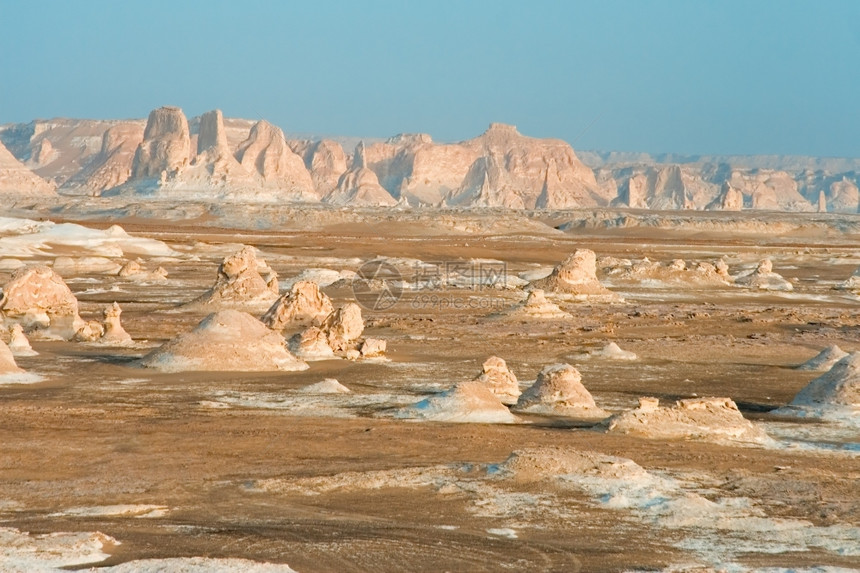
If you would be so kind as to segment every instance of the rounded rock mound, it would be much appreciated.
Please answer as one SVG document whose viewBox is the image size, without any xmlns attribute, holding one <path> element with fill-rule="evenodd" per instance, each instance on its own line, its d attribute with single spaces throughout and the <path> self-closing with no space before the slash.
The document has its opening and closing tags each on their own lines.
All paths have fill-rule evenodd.
<svg viewBox="0 0 860 573">
<path fill-rule="evenodd" d="M 599 478 L 630 479 L 642 478 L 648 475 L 647 471 L 630 459 L 607 455 L 598 452 L 554 446 L 544 446 L 514 451 L 505 461 L 498 465 L 496 476 L 522 483 L 530 483 L 557 479 L 561 476 L 590 476 Z"/>
<path fill-rule="evenodd" d="M 7 323 L 20 323 L 27 331 L 38 331 L 48 337 L 57 337 L 67 340 L 72 339 L 83 323 L 78 313 L 78 301 L 61 277 L 48 266 L 30 266 L 16 270 L 0 295 L 0 314 Z"/>
<path fill-rule="evenodd" d="M 539 374 L 534 384 L 521 394 L 513 410 L 528 413 L 589 419 L 604 419 L 610 414 L 597 406 L 592 396 L 582 384 L 580 371 L 568 364 L 555 364 L 544 367 Z"/>
<path fill-rule="evenodd" d="M 615 415 L 605 422 L 607 432 L 633 435 L 647 438 L 664 439 L 691 439 L 715 442 L 743 442 L 761 444 L 769 439 L 763 430 L 753 423 L 745 419 L 734 402 L 729 397 L 684 399 L 669 407 L 660 407 L 658 398 L 641 398 L 639 407 Z"/>
<path fill-rule="evenodd" d="M 592 353 L 593 356 L 614 360 L 625 360 L 630 361 L 637 360 L 638 356 L 633 352 L 624 350 L 619 347 L 617 343 L 613 342 L 610 342 L 600 350 Z"/>
<path fill-rule="evenodd" d="M 402 409 L 395 413 L 395 418 L 466 423 L 515 423 L 519 420 L 508 409 L 483 383 L 473 380 L 459 383 L 443 393 L 428 398 L 408 407 Z"/>
<path fill-rule="evenodd" d="M 141 366 L 167 372 L 192 371 L 295 371 L 308 368 L 307 364 L 298 359 L 289 352 L 285 339 L 277 333 L 269 329 L 250 314 L 234 310 L 223 310 L 206 317 L 190 332 L 179 335 L 144 357 L 139 362 Z"/>
<path fill-rule="evenodd" d="M 525 301 L 503 312 L 499 316 L 514 318 L 551 320 L 554 319 L 564 319 L 571 318 L 570 314 L 564 311 L 557 305 L 547 300 L 545 291 L 541 289 L 534 289 L 529 292 Z"/>
</svg>

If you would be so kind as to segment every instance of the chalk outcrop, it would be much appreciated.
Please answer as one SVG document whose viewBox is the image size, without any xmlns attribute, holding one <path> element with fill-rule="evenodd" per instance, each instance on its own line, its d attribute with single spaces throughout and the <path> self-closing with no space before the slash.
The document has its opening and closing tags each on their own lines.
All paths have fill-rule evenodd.
<svg viewBox="0 0 860 573">
<path fill-rule="evenodd" d="M 623 360 L 630 361 L 637 360 L 638 356 L 634 352 L 626 351 L 620 348 L 616 342 L 610 342 L 601 349 L 601 350 L 593 352 L 591 356 L 613 360 Z"/>
<path fill-rule="evenodd" d="M 589 419 L 604 419 L 610 414 L 597 406 L 592 396 L 582 384 L 580 371 L 568 364 L 553 364 L 542 369 L 533 385 L 523 392 L 513 410 L 528 413 Z"/>
<path fill-rule="evenodd" d="M 755 270 L 747 274 L 736 277 L 735 282 L 738 285 L 761 290 L 784 291 L 789 291 L 793 290 L 793 285 L 773 270 L 772 260 L 768 259 L 764 259 L 759 264 Z"/>
<path fill-rule="evenodd" d="M 364 146 L 362 142 L 357 148 L 352 168 L 342 175 L 336 188 L 325 198 L 326 202 L 337 205 L 384 206 L 395 206 L 398 202 L 386 189 L 381 186 L 375 172 L 368 168 L 364 152 Z"/>
<path fill-rule="evenodd" d="M 18 366 L 15 360 L 12 352 L 7 344 L 0 339 L 0 376 L 19 374 L 23 374 L 25 371 Z"/>
<path fill-rule="evenodd" d="M 719 196 L 712 202 L 706 206 L 706 210 L 741 211 L 744 206 L 744 195 L 740 190 L 734 187 L 727 181 L 722 184 Z"/>
<path fill-rule="evenodd" d="M 798 370 L 811 371 L 816 371 L 825 372 L 829 370 L 840 360 L 849 354 L 836 345 L 831 345 L 820 351 L 817 355 L 796 367 Z"/>
<path fill-rule="evenodd" d="M 593 251 L 586 249 L 578 249 L 557 266 L 548 277 L 534 281 L 530 285 L 530 289 L 540 289 L 554 294 L 577 299 L 598 302 L 615 302 L 620 301 L 621 297 L 607 289 L 600 283 L 596 275 L 596 256 Z"/>
<path fill-rule="evenodd" d="M 17 357 L 25 357 L 39 355 L 32 347 L 27 337 L 24 332 L 23 328 L 20 324 L 16 323 L 10 327 L 9 331 L 10 341 L 8 346 L 13 355 Z"/>
<path fill-rule="evenodd" d="M 555 446 L 531 447 L 514 451 L 505 461 L 498 465 L 495 475 L 502 479 L 508 479 L 521 483 L 534 483 L 546 481 L 557 482 L 560 477 L 574 476 L 613 480 L 628 480 L 634 484 L 645 477 L 649 477 L 647 471 L 631 460 L 591 451 L 577 450 L 570 447 Z"/>
<path fill-rule="evenodd" d="M 122 185 L 132 176 L 135 156 L 144 139 L 144 126 L 136 122 L 124 122 L 108 128 L 103 134 L 100 151 L 78 172 L 64 182 L 62 187 L 63 192 L 78 193 L 97 196 L 106 190 Z"/>
<path fill-rule="evenodd" d="M 860 352 L 851 352 L 837 362 L 825 373 L 814 379 L 796 395 L 789 405 L 772 412 L 781 415 L 819 418 L 844 422 L 854 426 L 860 426 Z"/>
<path fill-rule="evenodd" d="M 293 336 L 290 340 L 290 348 L 299 358 L 310 361 L 331 359 L 335 357 L 334 352 L 328 342 L 328 338 L 325 332 L 319 327 L 311 326 L 304 330 L 300 333 Z"/>
<path fill-rule="evenodd" d="M 146 270 L 138 261 L 132 260 L 124 264 L 119 270 L 117 274 L 118 277 L 138 281 L 165 281 L 169 273 L 162 267 L 158 267 L 153 271 Z"/>
<path fill-rule="evenodd" d="M 300 281 L 293 284 L 290 290 L 276 300 L 262 318 L 262 322 L 274 330 L 281 331 L 295 325 L 320 325 L 333 311 L 333 305 L 329 297 L 320 291 L 317 283 L 306 281 Z"/>
<path fill-rule="evenodd" d="M 192 371 L 292 371 L 307 369 L 308 365 L 291 354 L 283 337 L 279 334 L 269 329 L 253 316 L 236 310 L 223 310 L 206 316 L 192 331 L 178 336 L 139 360 L 141 366 L 167 372 Z"/>
<path fill-rule="evenodd" d="M 129 345 L 133 343 L 132 337 L 126 332 L 121 323 L 120 318 L 122 311 L 118 304 L 115 302 L 103 309 L 103 314 L 104 334 L 100 337 L 100 342 L 116 346 Z"/>
<path fill-rule="evenodd" d="M 689 265 L 682 259 L 676 259 L 667 264 L 649 260 L 647 257 L 628 266 L 622 265 L 606 270 L 607 274 L 618 280 L 640 282 L 644 286 L 661 286 L 666 283 L 683 288 L 723 287 L 734 283 L 734 278 L 729 275 L 727 263 L 721 259 L 713 263 L 702 261 Z"/>
<path fill-rule="evenodd" d="M 524 302 L 502 312 L 499 316 L 512 318 L 544 320 L 565 319 L 571 318 L 570 314 L 564 311 L 557 305 L 546 299 L 545 291 L 541 289 L 534 289 L 529 292 Z"/>
<path fill-rule="evenodd" d="M 55 185 L 41 178 L 21 162 L 0 142 L 0 194 L 7 196 L 19 195 L 24 196 L 55 196 Z"/>
<path fill-rule="evenodd" d="M 485 384 L 476 380 L 459 383 L 443 393 L 430 397 L 415 404 L 397 411 L 394 416 L 398 418 L 432 421 L 467 423 L 516 423 L 518 420 L 499 399 L 489 390 Z"/>
<path fill-rule="evenodd" d="M 323 139 L 306 148 L 303 155 L 306 167 L 309 171 L 317 193 L 320 197 L 326 197 L 338 187 L 338 183 L 348 168 L 347 156 L 340 144 L 331 140 Z"/>
<path fill-rule="evenodd" d="M 299 393 L 308 394 L 346 394 L 351 393 L 351 390 L 342 384 L 337 379 L 331 378 L 327 378 L 319 382 L 303 387 L 298 390 Z"/>
<path fill-rule="evenodd" d="M 323 322 L 320 328 L 325 334 L 329 345 L 335 351 L 345 351 L 363 334 L 364 326 L 360 307 L 354 303 L 348 303 L 330 314 Z"/>
<path fill-rule="evenodd" d="M 506 362 L 503 359 L 496 356 L 490 356 L 482 365 L 482 371 L 474 380 L 485 385 L 503 404 L 510 405 L 516 404 L 518 399 L 521 394 L 516 376 L 507 366 Z"/>
<path fill-rule="evenodd" d="M 247 246 L 237 252 L 224 258 L 218 269 L 215 283 L 208 291 L 187 305 L 192 308 L 215 309 L 229 308 L 252 311 L 259 311 L 269 307 L 278 297 L 278 285 L 276 273 L 266 265 L 264 261 L 258 260 L 254 248 Z M 265 277 L 261 276 L 260 269 L 266 273 Z"/>
<path fill-rule="evenodd" d="M 62 256 L 56 258 L 53 263 L 52 267 L 54 271 L 63 276 L 73 276 L 85 274 L 99 274 L 116 275 L 121 267 L 115 260 L 105 257 L 76 257 Z"/>
<path fill-rule="evenodd" d="M 670 407 L 660 406 L 658 398 L 642 398 L 638 408 L 617 414 L 605 422 L 606 432 L 619 433 L 657 439 L 688 439 L 718 442 L 742 442 L 760 444 L 769 440 L 764 431 L 753 423 L 745 419 L 731 398 L 697 398 L 680 400 Z"/>
<path fill-rule="evenodd" d="M 365 338 L 358 349 L 362 358 L 378 358 L 384 356 L 387 349 L 387 341 L 385 340 L 374 338 Z"/>
<path fill-rule="evenodd" d="M 314 201 L 319 200 L 319 195 L 315 189 L 314 182 L 302 159 L 288 145 L 281 129 L 266 121 L 258 121 L 251 129 L 247 139 L 239 147 L 236 153 L 236 158 L 247 172 L 258 174 L 262 187 L 278 189 L 282 192 L 285 200 Z"/>
<path fill-rule="evenodd" d="M 70 340 L 84 323 L 78 313 L 78 301 L 61 277 L 47 266 L 31 266 L 15 270 L 9 283 L 4 286 L 0 301 L 0 313 L 7 324 L 19 323 L 28 331 L 38 331 L 40 335 Z"/>
<path fill-rule="evenodd" d="M 835 286 L 836 289 L 841 290 L 860 291 L 860 268 L 857 268 L 849 278 Z"/>
<path fill-rule="evenodd" d="M 153 179 L 163 180 L 172 175 L 176 174 L 179 170 L 188 165 L 191 159 L 191 144 L 187 119 L 179 107 L 166 106 L 154 110 L 149 114 L 142 141 L 135 153 L 132 166 L 132 179 Z"/>
</svg>

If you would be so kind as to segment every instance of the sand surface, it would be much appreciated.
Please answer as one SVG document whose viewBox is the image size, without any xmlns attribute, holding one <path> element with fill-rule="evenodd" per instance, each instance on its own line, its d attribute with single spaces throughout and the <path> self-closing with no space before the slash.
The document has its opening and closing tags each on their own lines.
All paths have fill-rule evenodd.
<svg viewBox="0 0 860 573">
<path fill-rule="evenodd" d="M 11 547 L 23 535 L 55 534 L 68 558 L 49 563 L 112 566 L 144 559 L 210 558 L 222 561 L 174 561 L 229 571 L 255 564 L 287 564 L 294 571 L 615 571 L 722 567 L 739 571 L 764 567 L 856 566 L 860 555 L 860 439 L 857 426 L 772 416 L 819 373 L 794 369 L 833 343 L 848 352 L 860 349 L 860 297 L 832 287 L 852 274 L 859 262 L 860 238 L 850 235 L 804 237 L 762 234 L 754 240 L 718 229 L 685 237 L 657 229 L 580 229 L 563 233 L 536 222 L 523 233 L 501 223 L 493 231 L 467 221 L 444 234 L 420 234 L 409 222 L 333 224 L 324 230 L 236 230 L 131 219 L 118 221 L 133 238 L 157 240 L 167 246 L 142 257 L 145 268 L 165 267 L 167 280 L 135 281 L 97 273 L 64 276 L 88 321 L 114 300 L 123 307 L 122 324 L 136 343 L 128 348 L 31 339 L 37 355 L 16 357 L 17 365 L 40 380 L 29 384 L 0 383 L 0 524 Z M 724 255 L 734 275 L 766 258 L 795 287 L 791 292 L 619 282 L 598 273 L 598 278 L 627 302 L 604 305 L 554 300 L 570 317 L 540 319 L 502 312 L 523 302 L 522 289 L 450 286 L 395 290 L 400 299 L 388 309 L 362 309 L 366 336 L 387 340 L 386 360 L 318 360 L 301 372 L 159 372 L 136 367 L 136 359 L 198 324 L 207 313 L 181 307 L 207 290 L 221 260 L 242 245 L 253 245 L 284 282 L 313 267 L 349 276 L 369 259 L 387 259 L 407 279 L 428 280 L 426 263 L 497 266 L 512 277 L 557 264 L 580 247 L 621 259 L 715 261 Z M 663 403 L 699 396 L 727 396 L 774 440 L 766 447 L 665 440 L 604 433 L 592 421 L 518 413 L 516 425 L 399 420 L 394 413 L 473 378 L 490 355 L 502 357 L 525 390 L 547 364 L 572 363 L 599 407 L 613 414 L 637 406 L 639 396 L 656 396 Z M 552 451 L 592 452 L 605 470 L 563 460 L 509 472 L 511 453 Z M 322 287 L 336 308 L 356 299 L 349 282 L 336 281 Z M 337 379 L 350 393 L 303 392 L 327 377 Z M 638 359 L 616 360 L 599 354 L 612 341 Z M 50 263 L 54 257 L 32 248 L 24 263 Z M 93 256 L 97 251 L 66 245 L 64 256 Z M 21 556 L 0 547 L 0 570 Z"/>
</svg>

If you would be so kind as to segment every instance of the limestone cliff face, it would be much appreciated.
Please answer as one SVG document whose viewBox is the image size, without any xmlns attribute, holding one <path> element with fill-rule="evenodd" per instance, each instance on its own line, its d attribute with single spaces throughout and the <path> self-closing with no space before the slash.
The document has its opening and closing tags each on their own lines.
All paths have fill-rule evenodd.
<svg viewBox="0 0 860 573">
<path fill-rule="evenodd" d="M 348 158 L 342 146 L 337 142 L 327 139 L 323 139 L 319 141 L 295 141 L 289 142 L 291 149 L 303 159 L 306 168 L 309 172 L 315 189 L 318 196 L 325 197 L 332 193 L 338 185 L 341 178 L 348 168 Z"/>
<path fill-rule="evenodd" d="M 743 172 L 738 170 L 732 172 L 728 182 L 744 195 L 744 207 L 756 210 L 807 211 L 815 211 L 814 207 L 799 193 L 797 181 L 790 175 L 784 171 L 766 170 L 762 169 Z"/>
<path fill-rule="evenodd" d="M 55 186 L 34 173 L 16 158 L 12 154 L 4 145 L 0 142 L 0 195 L 32 195 L 49 196 L 55 194 Z"/>
<path fill-rule="evenodd" d="M 200 116 L 197 144 L 197 154 L 191 165 L 187 168 L 177 172 L 175 179 L 189 185 L 198 185 L 204 187 L 214 186 L 219 187 L 231 185 L 242 186 L 253 184 L 253 177 L 236 159 L 228 146 L 223 117 L 221 110 L 212 110 Z"/>
<path fill-rule="evenodd" d="M 857 213 L 860 208 L 860 159 L 663 155 L 581 152 L 596 172 L 585 165 L 566 142 L 522 136 L 512 125 L 494 124 L 481 136 L 460 143 L 438 144 L 427 134 L 404 134 L 364 147 L 352 159 L 337 140 L 287 141 L 279 128 L 267 122 L 225 118 L 217 109 L 187 121 L 180 108 L 166 107 L 154 110 L 146 120 L 79 120 L 60 118 L 0 126 L 0 141 L 7 149 L 0 174 L 0 189 L 41 193 L 59 186 L 60 194 L 108 196 L 147 193 L 179 200 L 323 201 L 335 204 L 478 207 L 522 209 L 561 209 L 610 205 L 651 210 L 680 209 L 814 211 Z"/>
<path fill-rule="evenodd" d="M 246 171 L 257 174 L 261 179 L 261 184 L 266 187 L 284 190 L 285 195 L 296 199 L 313 201 L 319 199 L 312 178 L 303 161 L 288 145 L 281 129 L 265 121 L 259 121 L 251 128 L 248 138 L 241 143 L 236 153 L 236 157 Z"/>
<path fill-rule="evenodd" d="M 531 138 L 521 135 L 514 126 L 493 123 L 486 132 L 477 138 L 467 141 L 463 145 L 484 157 L 494 157 L 505 173 L 508 183 L 503 190 L 505 194 L 517 194 L 526 208 L 567 208 L 606 205 L 610 198 L 601 198 L 601 191 L 592 170 L 579 161 L 570 145 L 560 140 Z"/>
<path fill-rule="evenodd" d="M 144 133 L 144 137 L 135 154 L 132 169 L 132 178 L 137 179 L 153 178 L 160 179 L 162 175 L 169 176 L 174 174 L 189 163 L 191 158 L 190 136 L 187 119 L 181 109 L 177 107 L 167 106 L 152 111 L 149 115 Z"/>
<path fill-rule="evenodd" d="M 356 155 L 353 161 L 353 165 L 340 179 L 336 188 L 325 198 L 326 202 L 336 205 L 384 206 L 393 206 L 397 204 L 397 200 L 384 188 L 380 185 L 377 175 L 367 165 L 363 144 L 359 144 L 356 150 Z"/>
<path fill-rule="evenodd" d="M 104 133 L 110 128 L 131 124 L 135 125 L 142 132 L 145 122 L 141 120 L 85 120 L 61 118 L 55 118 L 48 120 L 36 120 L 27 124 L 14 124 L 0 127 L 0 139 L 14 156 L 40 177 L 58 186 L 62 186 L 66 181 L 78 175 L 98 157 L 102 149 Z"/>
<path fill-rule="evenodd" d="M 740 211 L 743 209 L 744 201 L 744 197 L 741 191 L 735 188 L 727 181 L 723 183 L 719 196 L 705 208 L 709 210 Z"/>
<path fill-rule="evenodd" d="M 300 200 L 318 200 L 311 177 L 300 158 L 289 148 L 281 131 L 267 122 L 258 122 L 248 129 L 247 134 L 234 153 L 231 141 L 235 141 L 237 133 L 243 133 L 241 124 L 227 130 L 221 110 L 212 110 L 195 119 L 196 140 L 196 153 L 190 162 L 176 160 L 168 163 L 173 169 L 162 169 L 157 180 L 143 175 L 155 170 L 133 170 L 133 179 L 119 191 L 132 192 L 145 188 L 158 193 L 178 198 L 241 200 L 258 201 Z M 146 133 L 153 132 L 153 141 L 165 141 L 165 145 L 154 145 L 155 149 L 169 148 L 178 141 L 191 141 L 182 111 L 172 107 L 167 113 L 152 112 Z M 135 166 L 142 151 L 154 146 L 145 135 L 135 159 Z"/>
<path fill-rule="evenodd" d="M 683 168 L 678 165 L 657 166 L 640 166 L 619 171 L 616 176 L 620 181 L 617 198 L 613 205 L 641 209 L 664 210 L 701 209 L 712 202 L 719 191 L 716 186 L 704 180 L 696 171 Z"/>
<path fill-rule="evenodd" d="M 827 209 L 832 212 L 839 212 L 856 213 L 860 207 L 860 192 L 856 183 L 843 176 L 841 180 L 832 182 L 823 193 L 826 198 Z M 821 198 L 819 198 L 819 205 L 821 202 Z"/>
<path fill-rule="evenodd" d="M 597 182 L 591 169 L 580 162 L 569 145 L 559 140 L 530 138 L 520 135 L 513 125 L 492 124 L 485 133 L 474 139 L 454 144 L 434 144 L 429 136 L 422 134 L 398 136 L 384 143 L 370 146 L 367 151 L 367 163 L 392 196 L 404 199 L 412 204 L 419 204 L 467 206 L 471 205 L 520 208 L 566 208 L 584 206 L 606 205 L 612 199 Z"/>
<path fill-rule="evenodd" d="M 67 180 L 61 187 L 63 192 L 98 195 L 103 191 L 125 183 L 131 176 L 135 154 L 138 147 L 143 142 L 144 125 L 134 122 L 125 122 L 113 126 L 103 133 L 101 149 L 82 170 Z"/>
</svg>

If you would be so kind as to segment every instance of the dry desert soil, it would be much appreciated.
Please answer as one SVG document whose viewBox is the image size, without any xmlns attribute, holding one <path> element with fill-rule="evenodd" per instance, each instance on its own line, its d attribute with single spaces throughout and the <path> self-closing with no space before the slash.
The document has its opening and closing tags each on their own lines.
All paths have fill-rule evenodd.
<svg viewBox="0 0 860 573">
<path fill-rule="evenodd" d="M 37 535 L 56 532 L 101 532 L 120 543 L 105 545 L 106 560 L 69 568 L 97 569 L 140 559 L 202 556 L 287 564 L 296 571 L 507 571 L 752 570 L 767 567 L 857 567 L 860 557 L 860 431 L 856 425 L 775 416 L 769 412 L 788 403 L 817 373 L 793 369 L 833 343 L 848 351 L 860 350 L 860 297 L 834 288 L 860 265 L 860 237 L 846 234 L 741 234 L 709 227 L 683 233 L 661 228 L 555 230 L 549 218 L 526 231 L 463 226 L 425 233 L 405 223 L 339 224 L 324 229 L 276 228 L 245 230 L 139 219 L 84 222 L 101 230 L 118 221 L 131 235 L 159 240 L 176 250 L 176 256 L 143 258 L 145 268 L 165 267 L 167 281 L 133 281 L 87 271 L 63 277 L 79 300 L 83 318 L 96 317 L 107 303 L 120 303 L 123 325 L 136 343 L 127 347 L 30 339 L 37 356 L 17 358 L 18 365 L 42 381 L 0 386 L 0 526 Z M 386 359 L 311 361 L 307 370 L 292 372 L 160 372 L 136 366 L 135 360 L 198 323 L 206 312 L 177 308 L 207 290 L 222 258 L 250 244 L 284 282 L 308 268 L 357 271 L 368 260 L 383 258 L 408 278 L 420 261 L 470 269 L 494 265 L 510 277 L 549 270 L 577 249 L 591 249 L 601 258 L 728 262 L 732 274 L 751 269 L 764 257 L 795 287 L 789 292 L 644 281 L 624 281 L 599 269 L 600 281 L 625 301 L 614 303 L 553 299 L 571 317 L 547 320 L 503 316 L 526 297 L 522 289 L 463 284 L 402 291 L 391 309 L 364 309 L 365 335 L 387 341 Z M 402 420 L 397 411 L 477 376 L 485 358 L 502 356 L 524 390 L 547 364 L 574 364 L 599 407 L 614 413 L 635 407 L 642 396 L 658 397 L 664 405 L 690 397 L 727 396 L 772 439 L 766 443 L 742 444 L 700 438 L 667 440 L 608 433 L 592 420 L 520 414 L 515 425 Z M 351 390 L 350 394 L 306 394 L 299 389 L 332 377 Z M 322 287 L 337 307 L 356 298 L 350 280 Z M 594 354 L 611 341 L 638 356 L 636 360 L 614 360 Z M 51 263 L 56 255 L 83 256 L 71 245 L 23 261 Z M 525 470 L 506 461 L 516 451 L 535 462 Z M 579 467 L 579 452 L 596 452 L 602 461 Z"/>
</svg>

